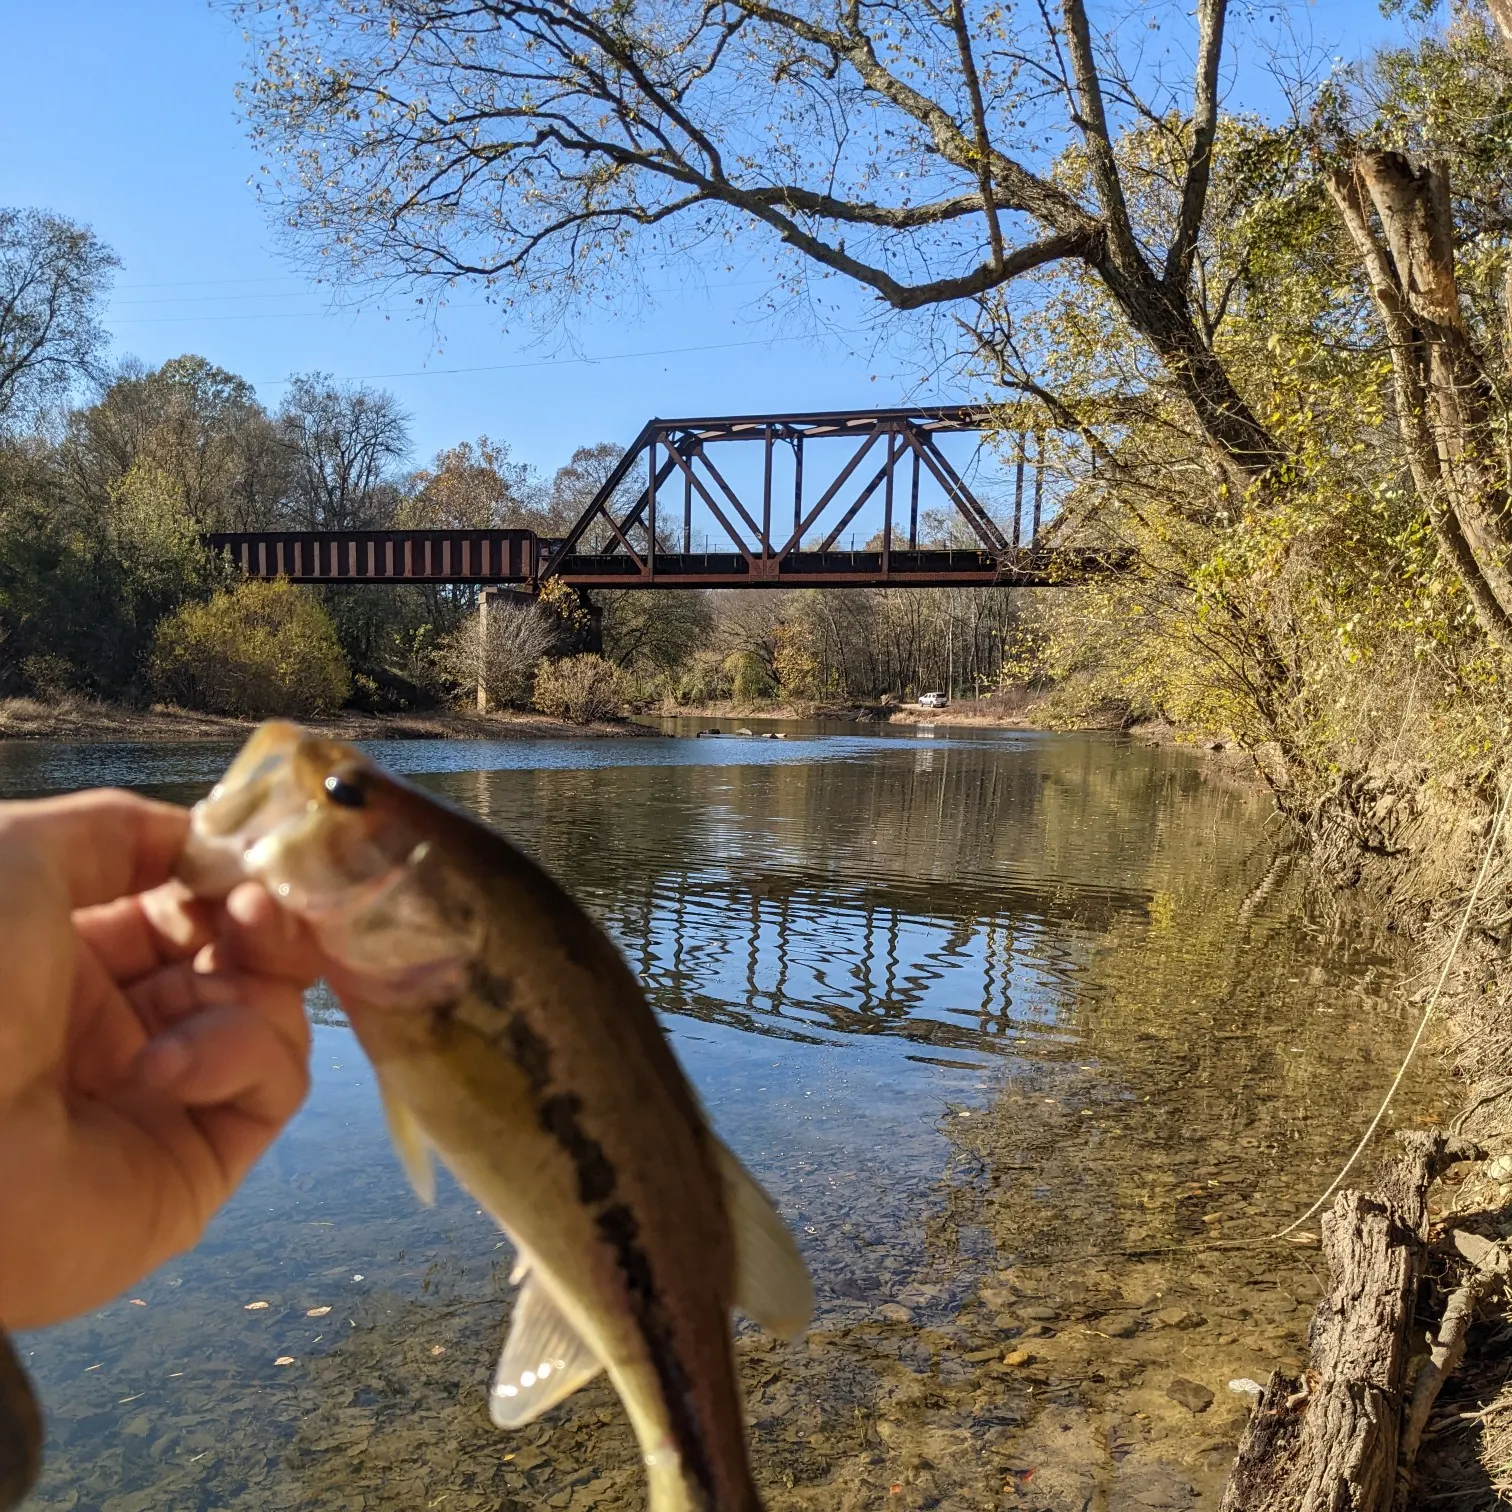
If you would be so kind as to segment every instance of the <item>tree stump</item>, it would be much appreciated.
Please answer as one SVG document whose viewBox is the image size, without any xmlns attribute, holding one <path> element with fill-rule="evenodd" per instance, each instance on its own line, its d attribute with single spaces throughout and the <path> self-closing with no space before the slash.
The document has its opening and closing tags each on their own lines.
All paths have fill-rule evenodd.
<svg viewBox="0 0 1512 1512">
<path fill-rule="evenodd" d="M 1247 1427 L 1221 1506 L 1224 1512 L 1390 1512 L 1397 1482 L 1399 1445 L 1415 1302 L 1426 1237 L 1426 1190 L 1446 1162 L 1480 1154 L 1466 1143 L 1437 1131 L 1402 1135 L 1407 1154 L 1387 1170 L 1376 1196 L 1341 1191 L 1322 1223 L 1323 1250 L 1332 1282 L 1314 1317 L 1309 1334 L 1309 1363 L 1302 1381 L 1274 1372 Z"/>
</svg>

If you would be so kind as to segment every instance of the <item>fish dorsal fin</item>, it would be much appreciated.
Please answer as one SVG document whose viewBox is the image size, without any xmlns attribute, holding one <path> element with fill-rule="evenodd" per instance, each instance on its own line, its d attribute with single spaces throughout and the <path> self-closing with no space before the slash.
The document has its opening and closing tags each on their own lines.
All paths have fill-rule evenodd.
<svg viewBox="0 0 1512 1512">
<path fill-rule="evenodd" d="M 814 1299 L 811 1281 L 791 1233 L 762 1188 L 727 1147 L 715 1137 L 713 1142 L 725 1189 L 727 1211 L 735 1243 L 736 1263 L 734 1304 L 754 1320 L 783 1339 L 797 1338 L 811 1317 Z"/>
<path fill-rule="evenodd" d="M 379 1079 L 381 1099 L 392 1143 L 411 1185 L 422 1203 L 431 1207 L 435 1200 L 435 1175 L 431 1144 L 411 1110 Z"/>
<path fill-rule="evenodd" d="M 534 1275 L 528 1275 L 516 1298 L 509 1335 L 497 1368 L 490 1394 L 490 1414 L 495 1424 L 503 1428 L 521 1428 L 578 1389 L 602 1370 L 602 1363 L 565 1318 Z"/>
</svg>

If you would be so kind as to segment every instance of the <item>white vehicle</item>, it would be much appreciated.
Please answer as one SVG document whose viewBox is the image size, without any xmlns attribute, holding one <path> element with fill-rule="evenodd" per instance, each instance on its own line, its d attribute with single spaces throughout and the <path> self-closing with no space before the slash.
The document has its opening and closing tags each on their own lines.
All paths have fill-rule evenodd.
<svg viewBox="0 0 1512 1512">
<path fill-rule="evenodd" d="M 918 706 L 922 708 L 942 709 L 948 706 L 949 700 L 947 694 L 941 690 L 921 693 L 917 700 Z"/>
</svg>

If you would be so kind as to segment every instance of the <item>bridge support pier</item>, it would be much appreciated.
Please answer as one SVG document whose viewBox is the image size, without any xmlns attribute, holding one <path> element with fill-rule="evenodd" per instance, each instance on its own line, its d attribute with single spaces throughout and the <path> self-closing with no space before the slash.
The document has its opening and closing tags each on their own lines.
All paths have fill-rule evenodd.
<svg viewBox="0 0 1512 1512">
<path fill-rule="evenodd" d="M 490 696 L 487 679 L 489 633 L 491 616 L 521 611 L 535 605 L 535 596 L 531 592 L 498 587 L 485 587 L 480 591 L 478 601 L 477 646 L 477 677 L 476 710 L 480 713 L 488 712 Z"/>
</svg>

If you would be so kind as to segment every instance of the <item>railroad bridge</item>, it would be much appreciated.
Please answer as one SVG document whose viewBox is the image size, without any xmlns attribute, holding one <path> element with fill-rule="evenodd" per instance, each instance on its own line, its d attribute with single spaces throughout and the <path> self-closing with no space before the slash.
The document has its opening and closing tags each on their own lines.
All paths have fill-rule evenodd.
<svg viewBox="0 0 1512 1512">
<path fill-rule="evenodd" d="M 247 577 L 319 583 L 434 583 L 518 586 L 532 592 L 554 577 L 576 588 L 1056 587 L 1129 567 L 1131 551 L 1052 545 L 1041 539 L 1057 516 L 1057 500 L 1034 432 L 1018 432 L 1009 450 L 1001 483 L 1013 499 L 990 511 L 940 444 L 942 436 L 1002 430 L 980 407 L 939 406 L 648 421 L 566 536 L 555 540 L 529 530 L 489 529 L 230 532 L 209 535 L 208 546 L 229 556 Z M 974 544 L 964 547 L 920 546 L 921 500 L 947 518 L 962 520 Z M 855 550 L 857 526 L 869 544 Z M 703 533 L 695 551 L 695 516 Z"/>
</svg>

